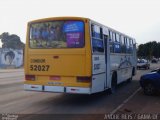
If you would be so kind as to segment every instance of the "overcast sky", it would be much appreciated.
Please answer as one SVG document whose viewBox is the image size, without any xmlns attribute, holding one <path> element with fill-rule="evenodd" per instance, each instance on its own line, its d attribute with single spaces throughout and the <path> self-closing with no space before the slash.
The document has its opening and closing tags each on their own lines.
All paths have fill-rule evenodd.
<svg viewBox="0 0 160 120">
<path fill-rule="evenodd" d="M 138 44 L 144 43 L 155 40 L 160 42 L 160 0 L 0 0 L 0 35 L 4 32 L 8 32 L 11 34 L 17 34 L 25 44 L 27 22 L 36 19 L 49 17 L 66 16 L 73 16 L 86 17 L 94 20 L 105 25 L 115 29 L 130 36 L 135 38 Z"/>
</svg>

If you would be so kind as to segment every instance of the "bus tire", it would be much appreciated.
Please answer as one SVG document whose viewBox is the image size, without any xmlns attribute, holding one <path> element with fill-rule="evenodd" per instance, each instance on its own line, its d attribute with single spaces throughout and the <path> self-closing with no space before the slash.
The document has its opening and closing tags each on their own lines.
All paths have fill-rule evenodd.
<svg viewBox="0 0 160 120">
<path fill-rule="evenodd" d="M 135 67 L 133 67 L 132 72 L 132 76 L 135 76 L 136 72 Z M 138 69 L 138 68 L 137 67 L 137 69 Z"/>
<path fill-rule="evenodd" d="M 133 67 L 131 76 L 128 80 L 127 78 L 127 82 L 131 82 L 132 80 L 132 78 L 135 74 L 135 68 Z"/>
<path fill-rule="evenodd" d="M 132 81 L 132 75 L 131 78 L 127 79 L 127 81 L 128 83 Z"/>
<path fill-rule="evenodd" d="M 115 71 L 112 76 L 111 87 L 109 90 L 109 93 L 112 94 L 116 92 L 117 84 L 117 75 Z"/>
</svg>

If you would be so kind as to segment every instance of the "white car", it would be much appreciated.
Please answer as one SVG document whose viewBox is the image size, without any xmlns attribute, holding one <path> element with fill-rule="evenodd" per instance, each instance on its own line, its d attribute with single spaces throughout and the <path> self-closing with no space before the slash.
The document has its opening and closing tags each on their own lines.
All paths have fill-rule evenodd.
<svg viewBox="0 0 160 120">
<path fill-rule="evenodd" d="M 137 69 L 144 68 L 145 69 L 149 69 L 150 67 L 150 63 L 145 59 L 138 59 L 137 62 Z"/>
</svg>

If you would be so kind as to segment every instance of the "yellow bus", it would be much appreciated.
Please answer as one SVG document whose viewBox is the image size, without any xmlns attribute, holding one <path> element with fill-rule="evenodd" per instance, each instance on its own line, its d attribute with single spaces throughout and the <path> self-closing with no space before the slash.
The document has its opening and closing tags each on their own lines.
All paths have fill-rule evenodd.
<svg viewBox="0 0 160 120">
<path fill-rule="evenodd" d="M 128 80 L 132 80 L 132 76 L 136 75 L 136 52 L 135 39 L 117 31 L 92 20 L 87 18 L 77 17 L 55 17 L 51 18 L 46 18 L 32 21 L 28 23 L 27 32 L 26 44 L 25 51 L 25 78 L 24 89 L 27 90 L 47 92 L 73 93 L 78 94 L 90 94 L 100 92 L 108 89 L 112 92 L 115 90 L 117 85 L 122 82 Z"/>
</svg>

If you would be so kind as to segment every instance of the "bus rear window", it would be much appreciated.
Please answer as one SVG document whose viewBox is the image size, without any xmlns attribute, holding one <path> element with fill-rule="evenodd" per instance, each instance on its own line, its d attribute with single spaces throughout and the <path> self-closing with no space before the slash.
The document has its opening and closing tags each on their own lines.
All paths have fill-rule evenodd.
<svg viewBox="0 0 160 120">
<path fill-rule="evenodd" d="M 43 49 L 52 48 L 80 48 L 84 47 L 84 23 L 81 21 L 53 21 L 49 22 L 45 22 L 33 23 L 30 25 L 30 31 L 29 40 L 30 48 L 39 48 Z"/>
</svg>

